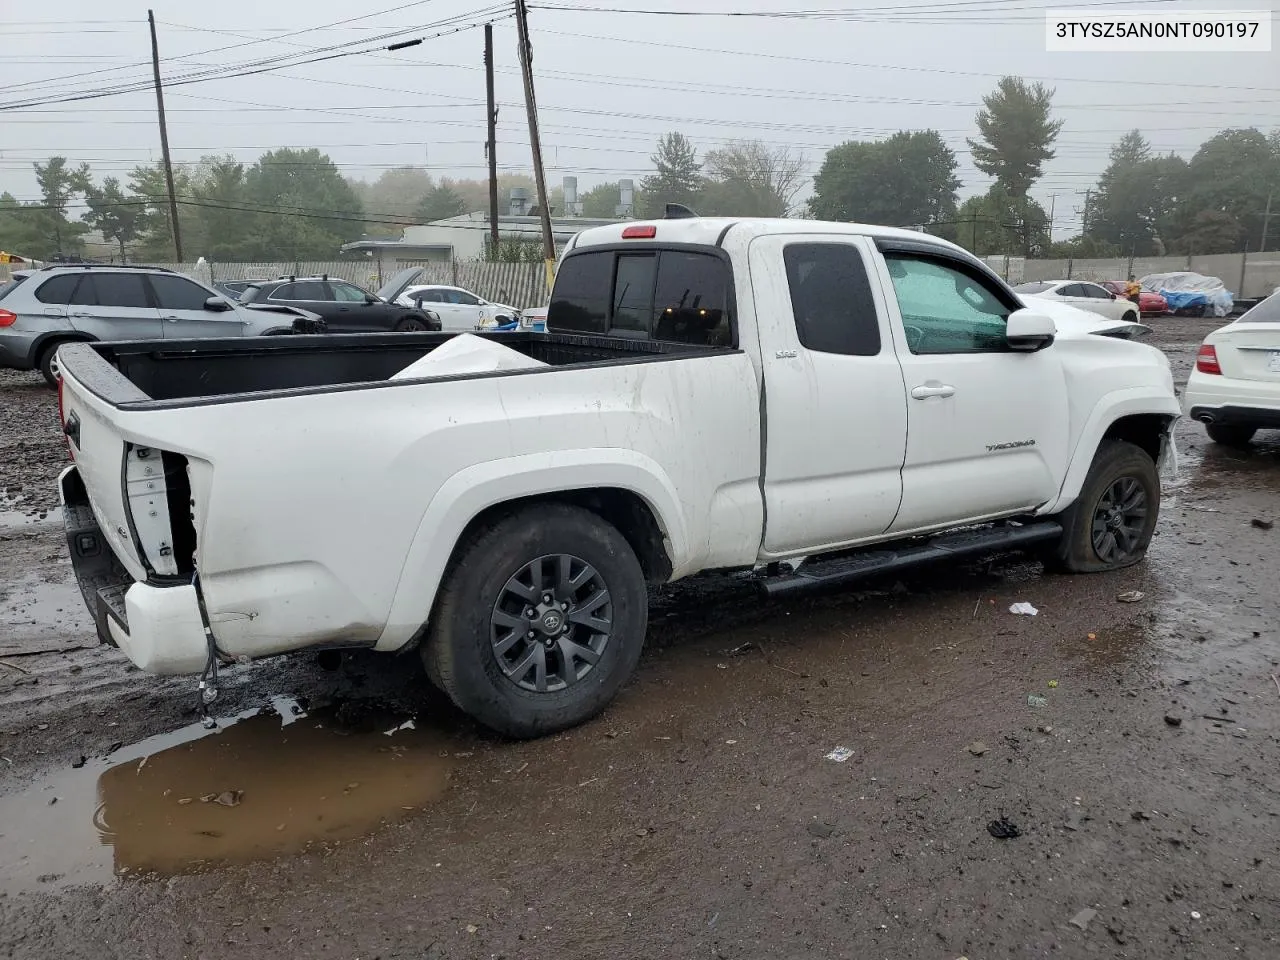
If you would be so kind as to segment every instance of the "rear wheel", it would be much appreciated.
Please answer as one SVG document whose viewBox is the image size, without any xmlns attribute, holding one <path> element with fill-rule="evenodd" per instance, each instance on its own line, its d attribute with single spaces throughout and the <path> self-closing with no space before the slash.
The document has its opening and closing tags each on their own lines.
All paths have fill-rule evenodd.
<svg viewBox="0 0 1280 960">
<path fill-rule="evenodd" d="M 1122 319 L 1124 322 L 1137 323 L 1139 320 L 1139 314 L 1135 311 L 1128 311 L 1123 315 Z"/>
<path fill-rule="evenodd" d="M 1234 448 L 1244 448 L 1248 447 L 1258 428 L 1241 425 L 1205 424 L 1207 436 L 1215 443 Z"/>
<path fill-rule="evenodd" d="M 647 593 L 643 571 L 631 547 L 617 529 L 592 512 L 568 505 L 543 504 L 517 511 L 475 534 L 460 548 L 437 602 L 422 655 L 429 676 L 459 708 L 494 730 L 511 737 L 530 738 L 575 726 L 595 716 L 610 702 L 637 665 L 647 626 Z"/>
<path fill-rule="evenodd" d="M 1138 446 L 1124 441 L 1108 440 L 1100 446 L 1077 501 L 1060 517 L 1065 531 L 1050 560 L 1050 564 L 1068 572 L 1101 572 L 1120 569 L 1140 562 L 1144 557 L 1155 529 L 1160 503 L 1160 485 L 1157 467 L 1151 457 Z"/>
<path fill-rule="evenodd" d="M 55 359 L 56 353 L 61 343 L 55 343 L 43 349 L 40 355 L 37 366 L 49 386 L 56 388 L 58 383 Z"/>
</svg>

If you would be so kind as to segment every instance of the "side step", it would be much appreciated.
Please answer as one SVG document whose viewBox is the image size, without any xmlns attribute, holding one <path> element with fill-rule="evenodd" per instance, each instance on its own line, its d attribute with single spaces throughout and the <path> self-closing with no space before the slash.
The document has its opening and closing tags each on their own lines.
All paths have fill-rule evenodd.
<svg viewBox="0 0 1280 960">
<path fill-rule="evenodd" d="M 893 572 L 931 562 L 978 554 L 1020 549 L 1033 544 L 1051 541 L 1061 536 L 1062 526 L 1052 519 L 1017 525 L 1004 525 L 944 534 L 928 539 L 917 539 L 829 558 L 818 558 L 803 564 L 793 573 L 765 580 L 761 585 L 765 595 L 771 598 L 801 591 L 838 586 L 868 577 Z"/>
</svg>

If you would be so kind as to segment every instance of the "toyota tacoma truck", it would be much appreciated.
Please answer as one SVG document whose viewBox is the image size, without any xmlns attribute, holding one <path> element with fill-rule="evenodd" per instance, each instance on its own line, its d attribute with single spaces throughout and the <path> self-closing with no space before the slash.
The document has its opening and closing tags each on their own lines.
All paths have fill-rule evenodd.
<svg viewBox="0 0 1280 960">
<path fill-rule="evenodd" d="M 215 675 L 218 664 L 312 648 L 355 647 L 420 654 L 430 678 L 465 711 L 502 734 L 527 738 L 581 723 L 604 708 L 636 667 L 647 629 L 647 587 L 706 571 L 743 570 L 769 595 L 833 585 L 942 558 L 1027 549 L 1068 572 L 1111 571 L 1142 560 L 1158 518 L 1161 470 L 1179 408 L 1166 358 L 1130 335 L 1138 324 L 1110 323 L 1060 305 L 1024 304 L 1000 278 L 962 248 L 920 233 L 844 223 L 686 218 L 611 225 L 580 232 L 561 258 L 544 334 L 405 334 L 67 345 L 59 350 L 60 413 L 73 463 L 59 478 L 72 562 L 101 637 L 146 672 Z"/>
</svg>

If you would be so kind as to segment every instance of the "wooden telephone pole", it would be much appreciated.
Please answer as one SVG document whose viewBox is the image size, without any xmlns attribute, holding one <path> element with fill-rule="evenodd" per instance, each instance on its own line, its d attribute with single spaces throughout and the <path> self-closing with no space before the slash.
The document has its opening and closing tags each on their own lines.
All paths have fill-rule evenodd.
<svg viewBox="0 0 1280 960">
<path fill-rule="evenodd" d="M 153 10 L 148 10 L 152 55 L 154 81 L 157 103 L 163 163 L 167 187 L 172 234 L 177 262 L 184 262 L 181 240 L 175 189 L 168 139 L 162 86 L 159 63 L 158 45 L 155 20 Z"/>
<path fill-rule="evenodd" d="M 551 285 L 554 271 L 555 251 L 539 132 L 538 120 L 532 70 L 532 50 L 529 37 L 526 0 L 515 0 L 520 57 L 524 87 L 537 195 L 541 218 L 544 258 L 546 265 L 548 289 Z"/>
<path fill-rule="evenodd" d="M 500 241 L 498 225 L 498 193 L 496 147 L 496 129 L 497 111 L 495 103 L 495 86 L 493 40 L 493 24 L 486 24 L 484 29 L 485 43 L 484 59 L 486 71 L 487 103 L 487 156 L 489 172 L 490 242 L 491 256 L 496 257 Z"/>
</svg>

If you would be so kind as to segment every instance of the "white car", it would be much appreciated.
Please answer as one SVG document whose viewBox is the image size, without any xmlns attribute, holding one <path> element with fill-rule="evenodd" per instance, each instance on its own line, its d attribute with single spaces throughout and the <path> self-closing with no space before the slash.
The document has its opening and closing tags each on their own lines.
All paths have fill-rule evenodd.
<svg viewBox="0 0 1280 960">
<path fill-rule="evenodd" d="M 1155 529 L 1161 498 L 1159 462 L 1173 456 L 1169 431 L 1181 414 L 1167 357 L 1117 324 L 1062 306 L 1029 310 L 995 273 L 957 245 L 908 230 L 820 221 L 683 218 L 602 226 L 575 235 L 558 266 L 545 335 L 522 337 L 374 334 L 177 344 L 72 344 L 61 348 L 61 421 L 74 462 L 59 479 L 73 566 L 100 635 L 145 671 L 204 674 L 206 696 L 220 662 L 330 646 L 416 652 L 432 678 L 462 709 L 503 734 L 529 738 L 578 724 L 604 709 L 637 665 L 647 632 L 647 587 L 711 570 L 756 570 L 759 589 L 775 597 L 952 557 L 1028 548 L 1069 572 L 1111 571 L 1141 562 Z"/>
<path fill-rule="evenodd" d="M 1209 437 L 1217 443 L 1238 447 L 1247 445 L 1259 429 L 1280 428 L 1280 295 L 1279 291 L 1249 310 L 1236 320 L 1212 332 L 1201 346 L 1185 392 L 1185 401 L 1189 417 L 1204 424 Z"/>
<path fill-rule="evenodd" d="M 1065 304 L 1097 314 L 1109 320 L 1128 322 L 1138 322 L 1140 318 L 1139 307 L 1132 301 L 1115 295 L 1099 284 L 1075 280 L 1037 281 L 1024 283 L 1014 287 L 1014 291 L 1025 300 L 1030 298 Z"/>
<path fill-rule="evenodd" d="M 394 300 L 399 305 L 413 307 L 423 304 L 441 317 L 443 331 L 450 332 L 484 330 L 504 325 L 520 319 L 520 311 L 514 307 L 489 302 L 469 291 L 458 287 L 435 285 L 414 285 L 408 287 Z"/>
</svg>

